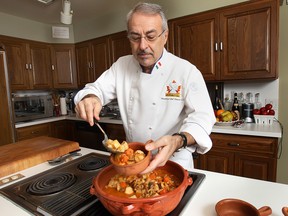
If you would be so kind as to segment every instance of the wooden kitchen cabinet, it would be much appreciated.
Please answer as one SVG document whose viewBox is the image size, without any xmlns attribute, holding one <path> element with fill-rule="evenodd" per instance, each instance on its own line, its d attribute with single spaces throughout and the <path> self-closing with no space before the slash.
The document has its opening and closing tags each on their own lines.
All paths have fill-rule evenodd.
<svg viewBox="0 0 288 216">
<path fill-rule="evenodd" d="M 94 39 L 90 41 L 87 41 L 76 44 L 76 60 L 78 79 L 78 87 L 84 87 L 86 83 L 94 82 L 109 66 L 109 60 L 108 41 L 108 37 L 102 37 L 100 38 Z"/>
<path fill-rule="evenodd" d="M 18 90 L 41 89 L 48 89 L 52 87 L 52 80 L 50 66 L 51 65 L 50 58 L 50 53 L 49 46 L 45 43 L 30 41 L 26 41 L 26 40 L 1 36 L 0 39 L 5 46 L 7 57 L 8 72 L 10 77 L 11 91 Z"/>
<path fill-rule="evenodd" d="M 43 124 L 35 125 L 21 128 L 17 128 L 16 131 L 17 141 L 19 141 L 36 137 L 41 136 L 50 136 L 50 125 L 49 123 L 45 123 Z"/>
<path fill-rule="evenodd" d="M 50 123 L 51 131 L 51 136 L 57 138 L 67 140 L 75 141 L 75 132 L 76 128 L 75 125 L 75 121 L 71 120 L 62 120 L 60 121 L 52 122 Z"/>
<path fill-rule="evenodd" d="M 109 35 L 109 42 L 110 60 L 110 65 L 112 65 L 119 57 L 127 55 L 132 54 L 129 38 L 128 40 L 127 35 L 127 31 L 123 31 L 113 34 Z"/>
<path fill-rule="evenodd" d="M 224 80 L 240 80 L 263 79 L 276 79 L 278 76 L 277 68 L 278 52 L 278 28 L 279 6 L 278 1 L 272 0 L 265 0 L 261 1 L 251 1 L 242 3 L 197 14 L 174 19 L 169 21 L 172 28 L 173 34 L 172 39 L 174 43 L 172 51 L 177 55 L 193 63 L 203 74 L 206 81 Z"/>
<path fill-rule="evenodd" d="M 199 159 L 198 168 L 211 171 L 258 179 L 272 181 L 276 181 L 277 160 L 278 142 L 278 138 L 263 137 L 239 135 L 220 134 L 212 133 L 211 138 L 213 142 L 213 147 L 209 152 L 203 155 L 199 155 Z"/>
<path fill-rule="evenodd" d="M 77 77 L 76 64 L 75 49 L 75 45 L 71 44 L 54 44 L 50 46 L 51 56 L 51 63 L 52 63 L 51 67 L 53 74 L 53 87 L 59 89 L 73 89 L 77 88 Z"/>
</svg>

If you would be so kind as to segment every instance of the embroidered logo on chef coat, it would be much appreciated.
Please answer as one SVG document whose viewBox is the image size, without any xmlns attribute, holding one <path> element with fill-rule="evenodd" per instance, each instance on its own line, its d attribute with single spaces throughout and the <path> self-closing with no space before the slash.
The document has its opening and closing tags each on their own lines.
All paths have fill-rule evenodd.
<svg viewBox="0 0 288 216">
<path fill-rule="evenodd" d="M 172 82 L 167 85 L 166 86 L 166 91 L 165 96 L 170 97 L 175 97 L 179 98 L 181 96 L 181 92 L 182 88 L 181 84 L 178 84 L 174 79 Z"/>
</svg>

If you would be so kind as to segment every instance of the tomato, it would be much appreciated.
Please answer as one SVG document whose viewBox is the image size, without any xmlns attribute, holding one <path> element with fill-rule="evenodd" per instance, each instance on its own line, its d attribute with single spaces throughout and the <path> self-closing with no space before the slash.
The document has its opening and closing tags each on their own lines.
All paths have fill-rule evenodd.
<svg viewBox="0 0 288 216">
<path fill-rule="evenodd" d="M 268 113 L 268 115 L 275 115 L 275 110 L 271 109 L 270 109 Z"/>
<path fill-rule="evenodd" d="M 259 109 L 253 109 L 253 114 L 256 115 L 260 115 L 261 113 Z"/>
<path fill-rule="evenodd" d="M 269 103 L 265 105 L 265 109 L 268 110 L 272 109 L 273 106 L 271 106 L 273 105 Z"/>
<path fill-rule="evenodd" d="M 269 110 L 268 112 L 268 110 L 263 110 L 261 113 L 261 115 L 268 115 Z"/>
</svg>

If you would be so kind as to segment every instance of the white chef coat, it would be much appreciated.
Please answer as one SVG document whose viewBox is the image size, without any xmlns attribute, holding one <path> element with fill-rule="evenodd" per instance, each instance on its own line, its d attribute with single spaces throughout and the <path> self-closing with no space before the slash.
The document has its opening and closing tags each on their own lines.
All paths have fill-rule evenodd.
<svg viewBox="0 0 288 216">
<path fill-rule="evenodd" d="M 187 61 L 180 58 L 168 52 L 164 49 L 162 57 L 156 63 L 150 75 L 143 72 L 137 60 L 131 55 L 125 56 L 120 58 L 93 83 L 86 84 L 84 88 L 77 93 L 74 100 L 76 105 L 86 94 L 96 94 L 104 105 L 117 98 L 119 108 L 126 135 L 127 142 L 135 141 L 144 142 L 151 139 L 156 140 L 162 136 L 172 134 L 178 132 L 188 132 L 193 136 L 197 144 L 181 150 L 175 153 L 170 159 L 180 164 L 187 169 L 193 168 L 193 161 L 191 152 L 197 151 L 198 153 L 203 154 L 210 150 L 212 143 L 209 136 L 215 122 L 215 118 L 209 95 L 202 75 L 196 67 Z"/>
</svg>

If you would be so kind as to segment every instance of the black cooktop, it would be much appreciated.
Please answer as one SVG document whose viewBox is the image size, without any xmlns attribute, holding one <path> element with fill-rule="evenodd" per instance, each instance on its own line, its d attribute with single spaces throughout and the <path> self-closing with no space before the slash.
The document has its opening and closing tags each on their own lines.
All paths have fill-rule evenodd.
<svg viewBox="0 0 288 216">
<path fill-rule="evenodd" d="M 66 163 L 28 178 L 1 189 L 0 193 L 5 196 L 18 205 L 29 211 L 35 215 L 42 215 L 65 216 L 71 215 L 92 216 L 107 216 L 111 215 L 103 206 L 96 196 L 90 194 L 90 189 L 93 179 L 102 168 L 110 164 L 108 157 L 95 153 L 91 153 L 79 158 L 78 158 Z M 193 172 L 189 172 L 189 174 L 193 179 L 193 184 L 187 187 L 182 199 L 177 207 L 168 215 L 170 216 L 179 215 L 189 199 L 192 197 L 206 176 L 200 173 Z"/>
</svg>

